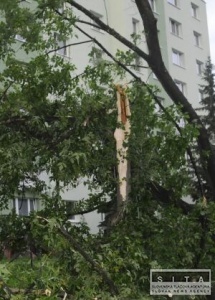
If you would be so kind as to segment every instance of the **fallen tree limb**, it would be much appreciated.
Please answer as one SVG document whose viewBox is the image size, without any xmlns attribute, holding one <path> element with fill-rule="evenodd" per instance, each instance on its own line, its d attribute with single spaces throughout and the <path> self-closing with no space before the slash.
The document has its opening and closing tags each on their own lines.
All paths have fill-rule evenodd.
<svg viewBox="0 0 215 300">
<path fill-rule="evenodd" d="M 83 248 L 65 229 L 61 227 L 58 231 L 69 242 L 76 251 L 82 255 L 82 256 L 92 267 L 102 278 L 103 280 L 107 285 L 112 296 L 115 296 L 119 294 L 119 291 L 117 287 L 107 272 L 107 271 L 100 267 L 100 266 Z"/>
</svg>

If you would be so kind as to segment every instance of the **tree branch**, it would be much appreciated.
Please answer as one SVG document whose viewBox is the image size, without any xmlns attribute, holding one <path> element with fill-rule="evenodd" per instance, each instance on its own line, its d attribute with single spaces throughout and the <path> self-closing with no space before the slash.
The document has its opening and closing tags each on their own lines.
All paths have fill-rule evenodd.
<svg viewBox="0 0 215 300">
<path fill-rule="evenodd" d="M 153 91 L 152 88 L 144 83 L 148 91 L 152 96 L 153 98 L 160 108 L 164 113 L 169 121 L 173 123 L 179 134 L 182 136 L 182 131 L 179 125 L 178 124 L 165 108 L 157 96 Z M 191 164 L 194 170 L 195 175 L 196 175 L 199 187 L 202 197 L 204 196 L 204 192 L 201 180 L 197 167 L 195 160 L 192 153 L 191 149 L 188 147 L 186 150 L 187 153 L 190 159 Z"/>
<path fill-rule="evenodd" d="M 199 129 L 198 144 L 198 148 L 202 161 L 206 161 L 206 166 L 202 163 L 206 179 L 211 192 L 211 199 L 215 200 L 215 154 L 213 153 L 209 139 L 208 133 L 201 120 L 189 102 L 177 86 L 166 68 L 163 61 L 158 38 L 157 21 L 148 2 L 144 0 L 135 0 L 138 9 L 144 24 L 146 39 L 149 51 L 149 54 L 147 54 L 139 48 L 103 22 L 91 12 L 73 0 L 69 0 L 70 5 L 82 12 L 98 24 L 100 28 L 117 39 L 119 41 L 135 52 L 146 61 L 161 83 L 163 87 L 174 103 L 181 106 L 183 112 L 188 114 L 190 122 L 198 124 Z M 209 153 L 209 157 L 205 159 L 205 153 Z"/>
<path fill-rule="evenodd" d="M 59 230 L 58 230 L 61 235 L 68 240 L 74 249 L 81 254 L 81 255 L 92 267 L 102 278 L 109 288 L 111 295 L 114 296 L 118 295 L 119 293 L 118 289 L 114 282 L 112 280 L 107 272 L 107 271 L 100 267 L 100 266 L 82 247 L 65 229 L 61 227 Z"/>
<path fill-rule="evenodd" d="M 129 69 L 122 63 L 113 56 L 105 47 L 94 38 L 87 33 L 79 27 L 76 25 L 74 25 L 78 30 L 88 37 L 92 39 L 92 41 L 100 47 L 111 59 L 121 67 L 133 77 L 137 80 L 139 81 L 140 79 L 138 76 Z"/>
<path fill-rule="evenodd" d="M 78 19 L 75 21 L 83 24 L 89 25 L 98 29 L 101 29 L 101 27 L 97 25 L 96 24 L 81 20 L 82 19 Z"/>
<path fill-rule="evenodd" d="M 8 91 L 12 85 L 13 85 L 14 81 L 11 81 L 7 88 L 4 90 L 0 98 L 0 100 L 3 100 L 5 98 Z"/>
<path fill-rule="evenodd" d="M 155 101 L 166 115 L 167 115 L 169 120 L 173 123 L 180 134 L 181 136 L 182 134 L 182 132 L 180 127 L 177 123 L 171 116 L 167 111 L 158 98 L 152 91 L 152 89 L 137 76 L 127 68 L 124 64 L 117 60 L 115 58 L 109 51 L 107 51 L 105 47 L 94 38 L 88 34 L 86 32 L 76 25 L 75 26 L 76 28 L 88 37 L 92 39 L 110 58 L 126 71 L 136 79 L 136 80 L 141 81 L 141 83 L 145 85 L 147 89 L 148 90 L 155 100 Z M 192 154 L 192 152 L 190 148 L 186 148 L 188 149 L 186 150 L 189 157 L 195 173 L 198 182 L 199 188 L 201 192 L 202 198 L 204 195 L 204 193 L 200 177 L 198 173 L 196 164 Z"/>
<path fill-rule="evenodd" d="M 72 6 L 82 12 L 99 25 L 99 28 L 105 31 L 121 42 L 129 48 L 135 52 L 145 60 L 148 61 L 148 55 L 138 47 L 127 39 L 121 35 L 116 31 L 112 28 L 100 20 L 102 19 L 100 19 L 87 9 L 78 3 L 72 0 L 68 0 L 67 2 Z"/>
<path fill-rule="evenodd" d="M 183 112 L 188 114 L 190 122 L 198 124 L 199 129 L 198 144 L 198 148 L 200 155 L 202 159 L 202 167 L 205 174 L 205 178 L 207 181 L 211 191 L 211 199 L 215 200 L 215 156 L 212 150 L 210 142 L 208 133 L 202 122 L 200 118 L 187 99 L 184 95 L 179 89 L 170 75 L 164 64 L 162 57 L 161 50 L 159 44 L 158 36 L 157 21 L 154 15 L 150 6 L 149 2 L 144 0 L 135 0 L 137 6 L 141 16 L 146 34 L 146 39 L 149 51 L 148 62 L 149 65 L 161 83 L 163 87 L 174 103 L 181 106 Z M 210 154 L 207 159 L 205 156 L 206 152 Z M 206 161 L 206 167 L 203 162 Z"/>
<path fill-rule="evenodd" d="M 185 215 L 189 214 L 193 209 L 194 205 L 190 204 L 186 202 L 181 199 L 174 200 L 172 196 L 172 195 L 171 191 L 168 190 L 159 185 L 158 183 L 154 182 L 149 182 L 147 185 L 147 187 L 150 191 L 152 194 L 153 198 L 157 201 L 162 205 L 166 206 L 172 204 L 176 207 L 180 208 Z"/>
<path fill-rule="evenodd" d="M 0 125 L 11 125 L 26 124 L 26 122 L 33 120 L 33 119 L 38 116 L 14 116 L 7 119 L 0 119 Z M 44 121 L 45 122 L 51 123 L 56 121 L 60 121 L 61 119 L 60 117 L 51 115 L 49 116 L 45 116 Z M 74 122 L 76 119 L 75 117 L 71 116 L 67 116 L 66 118 Z"/>
<path fill-rule="evenodd" d="M 136 80 L 141 81 L 142 84 L 146 87 L 149 92 L 153 97 L 155 101 L 171 122 L 173 123 L 180 134 L 181 136 L 182 134 L 182 132 L 180 127 L 177 123 L 167 111 L 158 98 L 153 92 L 151 88 L 137 76 L 124 65 L 124 64 L 117 60 L 115 58 L 105 47 L 94 38 L 88 34 L 86 32 L 76 25 L 75 26 L 76 28 L 88 37 L 92 39 L 110 58 L 126 71 L 136 79 Z M 192 154 L 192 152 L 190 148 L 187 148 L 187 153 L 189 157 L 195 173 L 202 196 L 204 196 L 204 193 L 200 177 L 198 173 L 196 164 Z"/>
<path fill-rule="evenodd" d="M 47 55 L 53 52 L 57 52 L 59 50 L 72 46 L 74 46 L 87 43 L 92 42 L 92 40 L 87 40 L 89 41 L 85 41 L 74 43 L 68 44 L 64 46 L 51 50 L 45 53 L 47 54 Z"/>
</svg>

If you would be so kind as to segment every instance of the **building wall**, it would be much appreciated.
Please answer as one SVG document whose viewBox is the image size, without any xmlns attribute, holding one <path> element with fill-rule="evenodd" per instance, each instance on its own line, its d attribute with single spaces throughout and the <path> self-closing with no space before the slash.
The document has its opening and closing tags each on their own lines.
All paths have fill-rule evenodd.
<svg viewBox="0 0 215 300">
<path fill-rule="evenodd" d="M 206 6 L 206 2 L 202 0 L 176 0 L 177 6 L 172 5 L 169 0 L 152 0 L 155 4 L 154 14 L 158 21 L 159 39 L 164 61 L 173 78 L 186 83 L 185 94 L 194 106 L 198 106 L 199 97 L 198 86 L 201 82 L 201 76 L 197 75 L 196 64 L 196 59 L 200 62 L 205 63 L 210 54 L 209 47 L 209 41 L 207 23 Z M 101 16 L 102 21 L 114 28 L 122 35 L 131 40 L 131 35 L 133 32 L 132 20 L 136 20 L 138 24 L 138 28 L 137 32 L 142 37 L 138 42 L 138 46 L 142 49 L 147 52 L 147 47 L 144 35 L 144 30 L 140 16 L 135 3 L 133 0 L 79 0 L 80 4 L 97 14 Z M 86 65 L 90 62 L 87 54 L 91 51 L 93 46 L 98 47 L 92 42 L 89 43 L 68 47 L 67 54 L 67 59 L 77 66 L 77 74 L 81 73 Z M 85 24 L 78 23 L 79 26 L 85 30 L 93 37 L 99 40 L 100 43 L 114 55 L 118 49 L 125 50 L 129 50 L 115 39 L 102 31 Z M 141 67 L 138 73 L 145 81 L 159 85 L 158 81 L 153 76 L 151 71 Z M 172 63 L 172 49 L 180 51 L 183 55 L 183 66 L 179 67 Z M 170 18 L 181 24 L 181 32 L 179 37 L 171 33 Z M 18 60 L 26 61 L 27 57 L 20 47 L 21 41 L 17 41 L 15 48 Z M 66 43 L 71 43 L 75 41 L 85 41 L 90 39 L 77 31 L 78 38 L 73 36 Z M 200 34 L 201 43 L 199 47 L 195 46 L 194 41 L 194 31 Z M 89 18 L 79 11 L 75 10 L 77 17 L 84 21 L 91 22 Z M 197 6 L 197 18 L 192 16 L 191 4 Z M 24 2 L 23 6 L 34 6 L 34 1 L 29 2 Z M 145 68 L 148 65 L 142 60 L 141 63 Z M 124 80 L 129 82 L 129 76 Z"/>
<path fill-rule="evenodd" d="M 159 39 L 164 61 L 173 78 L 182 82 L 185 84 L 185 94 L 194 107 L 198 107 L 199 97 L 198 87 L 201 82 L 201 75 L 197 75 L 196 60 L 200 62 L 205 63 L 209 55 L 209 42 L 207 25 L 206 4 L 204 0 L 177 0 L 177 7 L 169 3 L 169 0 L 154 0 L 155 6 L 154 12 L 158 21 Z M 135 3 L 131 0 L 79 0 L 79 3 L 101 17 L 101 19 L 111 27 L 115 28 L 120 34 L 131 40 L 131 35 L 134 30 L 133 22 L 136 21 L 137 29 L 137 34 L 141 35 L 137 45 L 142 49 L 147 52 L 147 47 L 144 34 L 144 30 L 140 16 Z M 76 75 L 82 73 L 85 67 L 89 62 L 89 58 L 87 55 L 92 49 L 92 47 L 98 47 L 92 42 L 69 47 L 65 58 L 77 66 Z M 112 37 L 100 30 L 86 24 L 78 23 L 78 25 L 95 38 L 109 51 L 114 55 L 118 49 L 127 51 L 128 49 Z M 169 105 L 171 102 L 150 70 L 146 68 L 147 64 L 141 60 L 141 65 L 145 68 L 140 68 L 136 73 L 146 82 L 158 85 L 161 90 L 160 94 L 165 100 L 164 105 Z M 62 199 L 69 201 L 77 201 L 87 197 L 88 193 L 88 188 L 81 183 L 76 189 L 69 187 L 62 194 Z M 77 222 L 84 220 L 91 226 L 93 232 L 97 231 L 97 225 L 101 220 L 101 215 L 95 212 L 83 216 L 77 216 Z M 183 54 L 183 62 L 181 66 L 173 64 L 172 57 L 172 49 L 176 50 Z M 181 25 L 179 37 L 171 32 L 170 19 L 176 21 Z M 68 44 L 79 41 L 79 42 L 89 40 L 84 34 L 77 32 L 78 38 L 74 36 L 67 41 Z M 16 47 L 18 59 L 23 60 L 27 59 L 24 53 L 19 49 L 21 41 L 17 41 Z M 76 10 L 76 14 L 82 21 L 91 22 L 89 18 L 79 11 Z M 195 46 L 194 31 L 200 34 L 201 41 L 199 46 Z M 191 3 L 198 8 L 198 12 L 197 17 L 192 17 Z M 43 174 L 48 185 L 53 188 L 54 187 L 47 174 Z M 124 80 L 125 83 L 131 79 L 127 76 Z"/>
<path fill-rule="evenodd" d="M 168 68 L 169 66 L 169 71 L 173 78 L 186 84 L 185 91 L 185 95 L 195 108 L 199 106 L 199 86 L 202 82 L 201 75 L 197 73 L 197 68 L 196 61 L 202 62 L 204 65 L 210 53 L 209 48 L 209 42 L 206 11 L 206 4 L 203 0 L 187 1 L 179 1 L 179 7 L 174 6 L 165 1 L 165 8 L 166 34 L 167 39 L 166 50 L 168 54 L 169 61 Z M 178 66 L 172 62 L 172 49 L 180 51 L 183 55 L 183 66 Z M 170 18 L 177 21 L 181 24 L 181 33 L 179 37 L 171 33 L 170 24 Z M 197 18 L 192 16 L 191 3 L 196 5 L 197 9 Z M 200 46 L 195 45 L 194 31 L 200 35 Z"/>
<path fill-rule="evenodd" d="M 164 62 L 167 68 L 174 79 L 184 84 L 184 91 L 185 95 L 194 107 L 198 107 L 200 98 L 199 86 L 202 82 L 201 75 L 197 74 L 197 68 L 196 61 L 200 62 L 204 65 L 210 53 L 209 48 L 209 41 L 207 24 L 206 5 L 205 1 L 201 0 L 177 0 L 177 6 L 172 5 L 169 0 L 154 0 L 154 14 L 158 21 L 159 38 Z M 142 49 L 147 52 L 147 47 L 144 34 L 144 30 L 140 16 L 134 1 L 130 0 L 117 1 L 113 0 L 106 0 L 102 1 L 98 0 L 80 0 L 80 4 L 101 16 L 102 21 L 106 22 L 110 27 L 114 28 L 123 36 L 131 40 L 131 35 L 133 32 L 133 20 L 137 21 L 138 33 L 141 37 L 137 45 Z M 118 49 L 125 50 L 129 49 L 124 46 L 114 38 L 105 33 L 87 25 L 80 24 L 81 27 L 98 40 L 114 55 Z M 75 49 L 71 48 L 70 53 L 72 60 L 76 64 L 78 68 L 77 72 L 83 70 L 89 59 L 85 54 L 90 52 L 93 45 L 90 43 L 77 46 Z M 169 105 L 171 101 L 163 90 L 157 79 L 154 76 L 150 69 L 142 68 L 136 73 L 146 82 L 157 85 L 161 89 L 160 96 L 166 100 L 163 105 Z M 183 53 L 183 61 L 181 66 L 174 64 L 172 58 L 172 49 Z M 180 23 L 180 32 L 179 36 L 172 33 L 171 28 L 170 19 Z M 196 47 L 195 43 L 194 32 L 200 34 L 200 45 Z M 192 16 L 191 4 L 197 7 L 197 17 Z M 77 15 L 82 19 L 90 22 L 90 19 L 85 16 L 78 11 Z M 147 64 L 141 59 L 142 66 L 147 68 Z M 128 75 L 123 82 L 129 82 L 130 78 Z M 80 40 L 87 39 L 78 33 Z"/>
</svg>

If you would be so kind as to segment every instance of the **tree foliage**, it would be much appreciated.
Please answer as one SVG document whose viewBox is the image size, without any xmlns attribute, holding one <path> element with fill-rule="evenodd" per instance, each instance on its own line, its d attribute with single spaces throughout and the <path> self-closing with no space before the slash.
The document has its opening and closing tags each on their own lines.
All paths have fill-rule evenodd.
<svg viewBox="0 0 215 300">
<path fill-rule="evenodd" d="M 67 1 L 67 8 L 62 12 L 63 1 L 36 1 L 30 6 L 23 1 L 6 0 L 0 2 L 0 57 L 1 61 L 0 86 L 0 186 L 1 208 L 7 207 L 8 202 L 16 194 L 34 193 L 44 202 L 44 209 L 34 213 L 28 218 L 20 219 L 13 213 L 1 222 L 0 240 L 6 242 L 15 252 L 32 251 L 39 256 L 29 266 L 24 259 L 2 264 L 1 274 L 3 290 L 7 297 L 13 299 L 42 299 L 49 295 L 53 300 L 62 294 L 74 299 L 147 299 L 149 295 L 149 268 L 214 268 L 214 219 L 215 161 L 207 129 L 182 93 L 178 89 L 163 64 L 157 37 L 156 21 L 147 1 L 135 0 L 145 26 L 148 31 L 147 40 L 149 54 L 145 53 L 133 43 L 110 28 L 84 7 L 72 0 Z M 128 200 L 125 204 L 122 217 L 111 227 L 113 217 L 117 210 L 117 187 L 118 183 L 116 149 L 113 135 L 115 128 L 120 126 L 117 122 L 115 79 L 122 80 L 128 73 L 131 79 L 126 90 L 131 106 L 131 132 L 128 143 L 128 157 L 131 167 L 131 189 Z M 57 39 L 63 41 L 76 36 L 77 31 L 85 35 L 92 48 L 88 64 L 80 75 L 75 64 L 56 53 L 58 49 Z M 108 34 L 112 35 L 129 48 L 127 52 L 119 51 L 114 56 L 98 41 L 78 26 L 81 20 L 77 18 L 74 8 L 83 12 Z M 136 74 L 132 62 L 137 54 L 145 59 L 164 87 L 174 104 L 165 109 L 159 100 L 156 88 L 145 84 Z M 85 225 L 73 226 L 67 221 L 70 215 L 97 210 L 108 213 L 105 224 L 107 231 L 92 236 Z M 86 178 L 90 192 L 88 201 L 82 201 L 68 212 L 60 196 L 63 187 L 76 186 L 80 177 Z M 189 205 L 181 199 L 194 193 L 196 188 L 192 168 L 198 180 L 198 172 L 195 159 L 197 155 L 201 157 L 202 177 L 207 183 L 207 190 L 198 189 L 196 205 Z M 108 59 L 98 61 L 96 65 L 92 63 L 95 56 L 95 44 L 104 51 Z M 47 173 L 54 187 L 52 191 L 42 177 Z M 193 156 L 190 149 L 197 143 L 197 154 Z M 181 118 L 185 119 L 185 127 L 179 127 Z M 15 40 L 14 35 L 22 36 L 23 42 Z M 17 294 L 13 288 L 21 289 Z M 161 108 L 157 112 L 156 103 Z M 70 47 L 77 46 L 75 41 Z"/>
<path fill-rule="evenodd" d="M 209 58 L 205 65 L 205 68 L 203 76 L 204 84 L 205 85 L 201 85 L 202 95 L 202 99 L 200 103 L 202 107 L 199 109 L 203 111 L 202 119 L 204 123 L 207 128 L 210 135 L 210 137 L 213 141 L 215 129 L 215 91 L 214 93 L 215 85 L 214 80 L 213 65 L 210 59 L 211 58 Z"/>
</svg>

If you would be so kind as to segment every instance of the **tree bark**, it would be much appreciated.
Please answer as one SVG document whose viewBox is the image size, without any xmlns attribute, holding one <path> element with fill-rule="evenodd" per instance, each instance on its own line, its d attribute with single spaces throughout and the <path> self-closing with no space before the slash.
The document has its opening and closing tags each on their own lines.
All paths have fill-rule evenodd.
<svg viewBox="0 0 215 300">
<path fill-rule="evenodd" d="M 100 28 L 117 39 L 119 41 L 137 54 L 146 61 L 161 83 L 164 89 L 174 103 L 181 106 L 184 113 L 188 115 L 189 119 L 189 122 L 197 125 L 199 129 L 198 144 L 198 149 L 201 160 L 202 168 L 204 171 L 204 177 L 210 190 L 210 199 L 215 201 L 215 155 L 212 150 L 212 146 L 210 143 L 208 132 L 190 103 L 179 89 L 167 70 L 163 61 L 158 38 L 157 21 L 152 11 L 148 1 L 144 0 L 135 0 L 138 9 L 144 25 L 146 39 L 149 51 L 149 54 L 146 53 L 115 30 L 103 22 L 91 12 L 73 0 L 67 1 L 74 7 L 82 12 L 96 22 Z"/>
<path fill-rule="evenodd" d="M 182 106 L 182 111 L 189 116 L 189 120 L 190 122 L 198 125 L 199 129 L 198 144 L 198 148 L 200 156 L 202 161 L 202 165 L 204 172 L 205 178 L 211 191 L 211 197 L 215 202 L 215 156 L 212 150 L 212 147 L 209 140 L 209 135 L 200 118 L 195 111 L 192 106 L 184 95 L 179 89 L 170 75 L 164 64 L 159 44 L 158 36 L 157 21 L 152 11 L 148 1 L 142 0 L 135 0 L 137 6 L 141 16 L 145 30 L 146 34 L 146 39 L 149 51 L 148 61 L 147 61 L 152 70 L 155 74 L 161 83 L 164 89 L 175 104 Z M 208 153 L 208 156 L 206 157 L 205 153 Z"/>
</svg>

